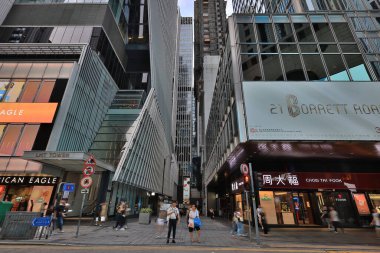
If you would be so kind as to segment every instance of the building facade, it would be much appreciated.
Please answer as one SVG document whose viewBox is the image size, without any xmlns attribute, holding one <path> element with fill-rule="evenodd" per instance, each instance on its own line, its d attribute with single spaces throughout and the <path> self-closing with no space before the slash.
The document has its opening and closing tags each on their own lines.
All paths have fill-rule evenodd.
<svg viewBox="0 0 380 253">
<path fill-rule="evenodd" d="M 219 67 L 206 135 L 206 156 L 205 183 L 207 187 L 207 205 L 217 210 L 220 216 L 230 218 L 236 208 L 242 209 L 246 220 L 251 217 L 252 207 L 244 202 L 246 188 L 241 170 L 250 166 L 253 170 L 256 200 L 265 210 L 269 224 L 298 226 L 322 223 L 319 216 L 324 205 L 336 208 L 345 226 L 365 226 L 370 223 L 370 208 L 380 208 L 380 184 L 369 178 L 378 177 L 379 173 L 375 162 L 379 160 L 379 109 L 375 94 L 379 91 L 379 78 L 352 25 L 349 17 L 343 13 L 305 13 L 301 14 L 259 14 L 233 15 L 228 20 L 228 36 L 225 49 Z"/>
<path fill-rule="evenodd" d="M 98 202 L 108 202 L 109 214 L 113 216 L 116 203 L 123 200 L 128 202 L 134 214 L 142 207 L 155 204 L 150 197 L 152 192 L 157 192 L 162 197 L 176 198 L 176 188 L 178 177 L 172 136 L 172 107 L 176 100 L 174 93 L 177 59 L 177 41 L 178 19 L 177 1 L 104 1 L 40 1 L 18 0 L 4 2 L 1 14 L 0 38 L 0 148 L 0 198 L 12 201 L 14 210 L 39 210 L 40 205 L 45 202 L 53 204 L 57 193 L 62 193 L 61 182 L 76 183 L 75 193 L 63 194 L 72 206 L 72 215 L 79 215 L 81 197 L 79 184 L 84 163 L 91 155 L 95 155 L 96 165 L 92 188 L 86 198 L 86 212 L 90 212 Z M 146 139 L 147 131 L 155 133 L 150 142 Z"/>
</svg>

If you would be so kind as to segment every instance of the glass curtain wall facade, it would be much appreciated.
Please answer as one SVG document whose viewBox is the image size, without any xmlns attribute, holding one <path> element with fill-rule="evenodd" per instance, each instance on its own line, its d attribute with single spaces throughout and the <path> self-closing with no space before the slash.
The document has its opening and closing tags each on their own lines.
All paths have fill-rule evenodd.
<svg viewBox="0 0 380 253">
<path fill-rule="evenodd" d="M 183 177 L 191 177 L 192 152 L 193 140 L 193 101 L 194 97 L 193 90 L 193 21 L 191 17 L 181 17 L 179 52 L 179 62 L 178 85 L 177 115 L 176 126 L 176 141 L 175 150 L 177 158 L 177 162 L 179 167 L 179 184 L 183 185 Z M 182 193 L 180 193 L 178 197 L 182 198 Z"/>
</svg>

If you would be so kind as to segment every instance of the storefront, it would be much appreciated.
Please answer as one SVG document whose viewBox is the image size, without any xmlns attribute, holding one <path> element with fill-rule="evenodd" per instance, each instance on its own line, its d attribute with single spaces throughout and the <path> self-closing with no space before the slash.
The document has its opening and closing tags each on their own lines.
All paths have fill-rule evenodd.
<svg viewBox="0 0 380 253">
<path fill-rule="evenodd" d="M 28 211 L 39 212 L 43 203 L 47 203 L 49 204 L 52 200 L 54 189 L 59 181 L 59 177 L 45 176 L 40 175 L 36 176 L 23 176 L 0 175 L 0 194 L 1 200 L 9 201 L 13 203 L 12 211 Z"/>
<path fill-rule="evenodd" d="M 245 190 L 244 178 L 242 177 L 241 177 L 231 183 L 231 190 L 233 201 L 234 210 L 232 211 L 236 211 L 238 210 L 242 213 L 244 221 L 247 221 L 251 219 L 251 216 L 249 208 L 249 204 L 247 204 L 247 193 L 249 197 L 249 191 Z"/>
<path fill-rule="evenodd" d="M 378 208 L 379 212 L 380 196 L 379 192 L 380 186 L 380 180 L 378 180 L 378 174 L 372 173 L 336 173 L 294 172 L 290 173 L 278 172 L 258 172 L 256 174 L 259 190 L 259 202 L 267 216 L 267 220 L 269 224 L 287 225 L 322 225 L 321 216 L 323 206 L 334 207 L 337 211 L 342 221 L 345 226 L 359 226 L 368 225 L 372 208 Z"/>
</svg>

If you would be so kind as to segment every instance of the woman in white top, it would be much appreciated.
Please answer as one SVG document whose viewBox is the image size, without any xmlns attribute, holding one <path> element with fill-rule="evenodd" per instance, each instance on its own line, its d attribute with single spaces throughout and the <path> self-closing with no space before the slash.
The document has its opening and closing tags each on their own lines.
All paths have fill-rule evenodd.
<svg viewBox="0 0 380 253">
<path fill-rule="evenodd" d="M 378 213 L 375 207 L 372 211 L 372 215 L 373 219 L 371 223 L 371 225 L 374 225 L 375 227 L 376 235 L 379 240 L 380 238 L 380 213 Z"/>
<path fill-rule="evenodd" d="M 194 242 L 193 235 L 194 229 L 197 233 L 197 242 L 200 243 L 200 227 L 194 225 L 194 219 L 197 217 L 199 217 L 199 213 L 195 205 L 192 205 L 190 212 L 189 210 L 188 219 L 188 224 L 191 241 L 192 242 Z"/>
<path fill-rule="evenodd" d="M 330 213 L 329 211 L 330 216 L 330 220 L 332 223 L 334 227 L 334 232 L 337 233 L 338 233 L 337 229 L 339 226 L 344 234 L 344 230 L 339 218 L 338 213 L 335 209 L 334 207 L 330 207 Z"/>
</svg>

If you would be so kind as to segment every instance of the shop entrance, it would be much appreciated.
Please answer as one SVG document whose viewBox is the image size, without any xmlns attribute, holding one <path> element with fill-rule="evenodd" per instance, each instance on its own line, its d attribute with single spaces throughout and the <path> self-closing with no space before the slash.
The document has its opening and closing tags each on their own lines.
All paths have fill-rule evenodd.
<svg viewBox="0 0 380 253">
<path fill-rule="evenodd" d="M 294 210 L 295 220 L 296 218 L 296 223 L 300 225 L 304 225 L 315 224 L 313 213 L 312 205 L 310 199 L 309 193 L 305 192 L 296 192 L 298 193 L 293 193 L 292 199 L 293 199 Z"/>
</svg>

